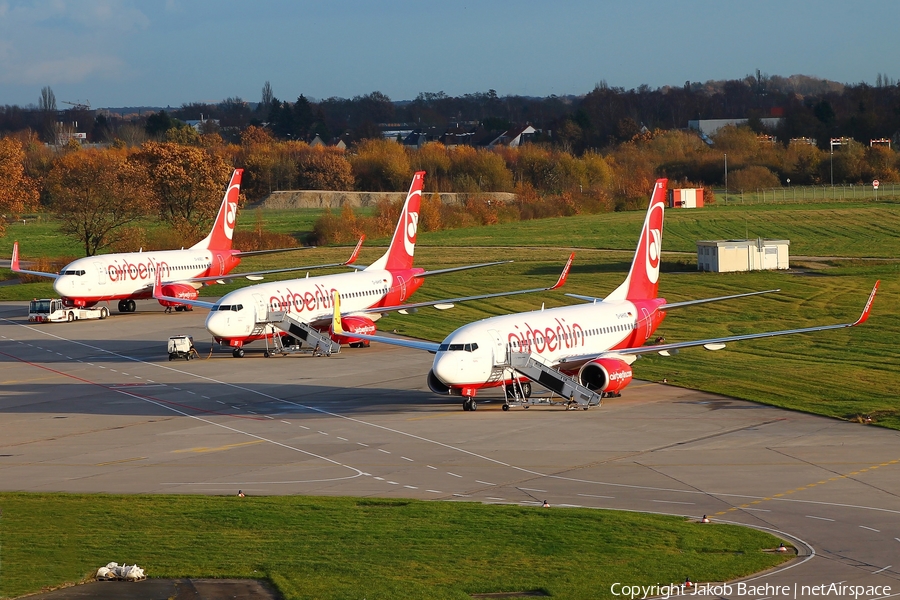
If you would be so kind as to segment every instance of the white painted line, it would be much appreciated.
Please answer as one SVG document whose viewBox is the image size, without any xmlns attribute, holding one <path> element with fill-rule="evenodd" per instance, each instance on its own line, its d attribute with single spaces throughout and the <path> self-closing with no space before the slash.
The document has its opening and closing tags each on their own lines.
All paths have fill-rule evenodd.
<svg viewBox="0 0 900 600">
<path fill-rule="evenodd" d="M 873 528 L 861 525 L 858 527 L 862 528 L 876 532 L 879 532 L 880 534 L 880 530 Z"/>
<path fill-rule="evenodd" d="M 453 496 L 456 497 L 471 497 L 470 495 L 464 494 L 454 493 Z"/>
<path fill-rule="evenodd" d="M 64 357 L 69 360 L 72 360 L 72 357 L 68 356 Z"/>
<path fill-rule="evenodd" d="M 657 500 L 651 500 L 652 502 L 661 503 L 679 504 L 684 505 L 693 505 L 696 503 L 690 502 L 675 501 Z"/>
<path fill-rule="evenodd" d="M 522 501 L 519 503 L 524 504 L 528 504 L 541 505 L 542 503 L 543 502 L 535 501 Z"/>
<path fill-rule="evenodd" d="M 376 477 L 378 476 L 374 477 L 375 480 L 384 481 L 384 479 L 380 477 Z"/>
<path fill-rule="evenodd" d="M 146 380 L 150 383 L 156 383 L 153 380 L 148 379 Z"/>
<path fill-rule="evenodd" d="M 108 369 L 112 372 L 118 372 L 117 370 L 109 368 L 111 369 Z"/>
<path fill-rule="evenodd" d="M 580 494 L 579 492 L 578 496 L 583 497 L 599 498 L 604 499 L 614 499 L 615 497 L 599 495 L 585 494 Z"/>
<path fill-rule="evenodd" d="M 498 501 L 503 501 L 504 499 L 505 498 L 493 497 L 488 497 L 485 499 L 489 500 Z"/>
<path fill-rule="evenodd" d="M 438 494 L 442 494 L 443 492 L 436 490 L 432 490 L 430 489 L 425 491 L 428 491 L 426 492 Z"/>
<path fill-rule="evenodd" d="M 810 515 L 806 515 L 807 518 L 811 518 L 814 519 L 827 521 L 832 522 L 836 521 L 833 519 L 821 517 Z"/>
<path fill-rule="evenodd" d="M 309 430 L 309 427 L 303 426 L 304 425 L 299 425 L 297 426 L 306 430 Z"/>
<path fill-rule="evenodd" d="M 196 393 L 192 391 L 187 391 L 187 393 L 194 395 L 196 395 Z"/>
<path fill-rule="evenodd" d="M 291 424 L 290 422 L 285 420 L 281 420 L 281 422 L 289 425 Z"/>
<path fill-rule="evenodd" d="M 476 483 L 493 486 L 496 485 L 496 484 L 489 482 L 482 481 L 478 480 L 476 480 Z"/>
<path fill-rule="evenodd" d="M 126 376 L 131 376 L 127 373 L 123 372 L 120 374 L 122 374 Z"/>
<path fill-rule="evenodd" d="M 327 433 L 322 431 L 319 431 L 317 432 L 323 435 L 327 435 L 326 436 L 330 434 Z"/>
<path fill-rule="evenodd" d="M 447 474 L 458 478 L 462 478 L 462 476 L 451 472 L 447 472 Z"/>
<path fill-rule="evenodd" d="M 412 489 L 419 489 L 415 486 L 407 485 L 404 485 L 405 488 Z"/>
<path fill-rule="evenodd" d="M 257 414 L 257 413 L 253 411 L 248 410 L 246 411 L 250 414 L 255 414 L 253 415 Z"/>
<path fill-rule="evenodd" d="M 436 467 L 429 465 L 426 466 L 431 469 L 436 470 Z"/>
<path fill-rule="evenodd" d="M 556 506 L 561 507 L 581 507 L 581 505 L 567 504 L 559 504 Z"/>
<path fill-rule="evenodd" d="M 101 365 L 97 365 L 98 367 L 102 369 L 106 369 L 107 368 Z M 177 387 L 176 389 L 178 389 Z"/>
<path fill-rule="evenodd" d="M 206 399 L 210 399 L 210 397 L 205 396 L 201 395 L 202 398 Z"/>
<path fill-rule="evenodd" d="M 750 511 L 767 512 L 771 512 L 771 510 L 767 509 L 744 507 L 746 508 L 744 508 L 740 510 Z"/>
<path fill-rule="evenodd" d="M 888 565 L 888 566 L 873 572 L 872 574 L 877 574 L 882 572 L 892 567 L 892 565 Z"/>
<path fill-rule="evenodd" d="M 364 447 L 368 447 L 368 445 L 360 442 L 357 442 L 357 444 L 362 446 Z"/>
<path fill-rule="evenodd" d="M 142 377 L 138 376 L 135 375 L 134 377 L 138 379 L 143 379 Z"/>
<path fill-rule="evenodd" d="M 414 462 L 414 460 L 410 458 L 403 456 L 400 457 L 405 460 L 410 462 Z"/>
<path fill-rule="evenodd" d="M 398 482 L 391 481 L 387 481 L 388 484 L 395 485 L 399 485 Z"/>
<path fill-rule="evenodd" d="M 62 356 L 63 356 L 61 353 L 57 352 L 56 353 L 57 355 Z"/>
<path fill-rule="evenodd" d="M 339 436 L 337 436 L 337 439 L 344 441 L 348 441 L 347 439 Z"/>
<path fill-rule="evenodd" d="M 222 401 L 217 400 L 217 402 L 224 405 L 225 403 Z"/>
<path fill-rule="evenodd" d="M 895 538 L 896 541 L 900 542 L 900 538 Z"/>
<path fill-rule="evenodd" d="M 390 454 L 392 453 L 383 449 L 378 449 L 378 451 L 386 454 Z"/>
<path fill-rule="evenodd" d="M 517 489 L 528 491 L 532 491 L 536 492 L 547 493 L 547 491 L 545 490 L 521 487 Z"/>
<path fill-rule="evenodd" d="M 267 415 L 262 415 L 266 418 L 274 420 L 274 417 Z"/>
</svg>

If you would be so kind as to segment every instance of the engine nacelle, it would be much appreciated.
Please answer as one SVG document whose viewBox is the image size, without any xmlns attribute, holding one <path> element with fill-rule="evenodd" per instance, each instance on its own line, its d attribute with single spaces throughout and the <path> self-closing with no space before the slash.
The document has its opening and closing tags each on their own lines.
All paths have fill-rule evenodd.
<svg viewBox="0 0 900 600">
<path fill-rule="evenodd" d="M 182 284 L 167 284 L 162 286 L 162 295 L 171 297 L 182 298 L 188 300 L 196 300 L 198 296 L 198 291 L 190 285 Z M 183 304 L 165 300 L 157 300 L 162 306 L 171 307 L 178 307 L 183 306 Z"/>
<path fill-rule="evenodd" d="M 374 335 L 376 332 L 376 327 L 374 321 L 366 317 L 358 316 L 341 317 L 341 326 L 346 334 L 358 333 L 368 335 Z M 336 335 L 331 331 L 331 336 L 334 341 L 340 344 L 348 344 L 359 343 L 364 341 L 349 335 Z"/>
<path fill-rule="evenodd" d="M 438 379 L 433 370 L 429 370 L 427 378 L 427 384 L 430 390 L 435 393 L 441 395 L 462 396 L 462 392 L 461 389 L 448 386 Z"/>
<path fill-rule="evenodd" d="M 613 394 L 621 391 L 632 381 L 633 373 L 629 364 L 622 360 L 614 358 L 600 358 L 589 362 L 582 366 L 578 374 L 578 378 L 581 383 L 593 391 Z"/>
</svg>

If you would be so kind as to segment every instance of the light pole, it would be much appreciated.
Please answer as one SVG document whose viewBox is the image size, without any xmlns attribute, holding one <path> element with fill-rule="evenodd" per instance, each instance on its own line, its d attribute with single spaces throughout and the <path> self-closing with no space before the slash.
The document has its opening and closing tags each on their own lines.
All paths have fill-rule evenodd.
<svg viewBox="0 0 900 600">
<path fill-rule="evenodd" d="M 725 202 L 727 205 L 728 178 L 727 161 L 727 153 L 724 153 L 724 166 L 725 188 Z"/>
</svg>

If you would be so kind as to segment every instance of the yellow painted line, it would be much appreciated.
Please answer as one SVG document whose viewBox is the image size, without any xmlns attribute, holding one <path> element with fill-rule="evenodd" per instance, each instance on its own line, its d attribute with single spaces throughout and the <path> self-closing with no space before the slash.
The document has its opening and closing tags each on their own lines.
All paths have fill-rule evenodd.
<svg viewBox="0 0 900 600">
<path fill-rule="evenodd" d="M 198 447 L 171 451 L 174 453 L 186 453 L 190 452 L 197 453 L 206 453 L 211 452 L 224 451 L 236 448 L 252 445 L 263 443 L 263 440 L 256 440 L 252 441 L 226 445 L 218 447 Z"/>
<path fill-rule="evenodd" d="M 147 457 L 133 457 L 135 458 L 130 458 L 100 463 L 98 463 L 94 466 L 105 466 L 123 463 L 136 461 L 143 460 L 147 459 Z"/>
<path fill-rule="evenodd" d="M 812 483 L 781 493 L 771 495 L 760 500 L 756 500 L 749 503 L 730 508 L 725 511 L 721 511 L 714 514 L 719 516 L 731 512 L 756 504 L 778 498 L 811 488 L 829 482 L 848 478 L 855 475 L 884 466 L 900 463 L 900 459 L 895 459 L 879 465 L 875 465 L 855 471 L 843 475 L 832 477 L 827 480 L 823 480 L 816 483 Z"/>
</svg>

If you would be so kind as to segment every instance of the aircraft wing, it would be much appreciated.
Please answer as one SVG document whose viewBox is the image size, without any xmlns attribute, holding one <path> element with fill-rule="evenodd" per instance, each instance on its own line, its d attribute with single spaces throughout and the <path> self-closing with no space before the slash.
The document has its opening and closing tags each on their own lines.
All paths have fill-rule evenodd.
<svg viewBox="0 0 900 600">
<path fill-rule="evenodd" d="M 355 332 L 349 335 L 356 338 L 373 341 L 435 353 L 438 351 L 440 344 L 433 342 L 418 340 L 411 340 L 378 335 L 359 334 Z M 343 329 L 341 323 L 340 296 L 336 290 L 334 293 L 334 307 L 332 321 L 332 332 L 337 335 L 347 335 Z"/>
<path fill-rule="evenodd" d="M 515 261 L 509 260 L 499 261 L 454 267 L 423 272 L 416 277 L 424 277 L 466 270 L 511 263 Z"/>
<path fill-rule="evenodd" d="M 715 302 L 774 292 L 780 291 L 780 289 L 768 290 L 725 296 L 671 303 L 668 303 L 659 307 L 659 310 L 664 310 L 705 303 Z M 588 302 L 602 302 L 604 298 L 569 293 L 564 295 Z"/>
<path fill-rule="evenodd" d="M 855 322 L 766 332 L 729 336 L 699 340 L 635 347 L 636 348 L 614 349 L 598 355 L 588 356 L 584 355 L 568 357 L 562 360 L 559 364 L 572 365 L 591 360 L 604 355 L 639 355 L 653 353 L 658 353 L 664 356 L 668 356 L 670 351 L 684 348 L 701 346 L 709 350 L 719 350 L 725 348 L 727 342 L 732 342 L 827 330 L 854 327 L 865 323 L 869 317 L 873 300 L 880 284 L 880 279 L 875 284 L 860 316 Z"/>
<path fill-rule="evenodd" d="M 167 301 L 210 309 L 214 307 L 215 303 L 211 302 L 173 297 L 164 295 L 162 291 L 161 273 L 157 270 L 156 278 L 152 290 L 152 297 L 157 300 L 165 300 Z"/>
<path fill-rule="evenodd" d="M 10 267 L 13 272 L 26 274 L 45 277 L 53 279 L 57 279 L 61 276 L 56 273 L 51 273 L 21 269 L 19 265 L 19 258 L 18 243 L 16 240 L 14 243 L 11 259 L 11 265 Z"/>
<path fill-rule="evenodd" d="M 572 253 L 566 263 L 556 283 L 549 287 L 510 291 L 463 297 L 397 305 L 384 307 L 375 307 L 351 312 L 354 314 L 370 314 L 396 312 L 415 309 L 425 307 L 434 306 L 440 310 L 452 308 L 455 303 L 476 300 L 555 290 L 565 283 L 574 258 L 574 253 Z"/>
<path fill-rule="evenodd" d="M 211 276 L 182 279 L 178 281 L 203 283 L 212 282 L 223 284 L 229 283 L 234 279 L 243 277 L 253 281 L 263 279 L 263 275 L 279 273 L 347 266 L 353 264 L 357 259 L 364 239 L 363 235 L 358 242 L 349 259 L 345 262 L 305 266 L 231 274 L 219 276 Z M 236 256 L 245 256 L 249 254 L 260 254 L 272 252 L 276 252 L 274 249 L 269 251 L 256 251 L 248 253 L 241 253 Z M 295 250 L 293 249 L 283 249 L 283 251 Z"/>
</svg>

